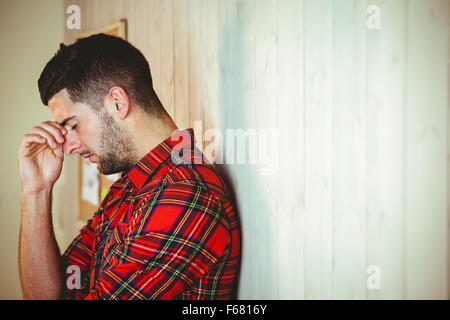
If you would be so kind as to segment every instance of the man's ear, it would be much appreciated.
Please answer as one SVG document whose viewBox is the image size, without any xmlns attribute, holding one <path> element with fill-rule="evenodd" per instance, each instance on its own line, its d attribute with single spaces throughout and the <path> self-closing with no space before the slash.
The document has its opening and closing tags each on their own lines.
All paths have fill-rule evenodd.
<svg viewBox="0 0 450 320">
<path fill-rule="evenodd" d="M 108 96 L 108 99 L 111 106 L 110 108 L 111 113 L 116 115 L 121 119 L 125 119 L 129 114 L 131 110 L 130 98 L 123 88 L 118 86 L 115 86 L 110 89 Z"/>
</svg>

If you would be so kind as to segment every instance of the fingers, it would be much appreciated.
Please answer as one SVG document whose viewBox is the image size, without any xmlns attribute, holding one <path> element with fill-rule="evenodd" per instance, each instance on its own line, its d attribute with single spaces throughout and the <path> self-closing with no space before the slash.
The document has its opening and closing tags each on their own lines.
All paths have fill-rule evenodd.
<svg viewBox="0 0 450 320">
<path fill-rule="evenodd" d="M 31 135 L 37 135 L 45 139 L 50 147 L 54 149 L 58 147 L 58 145 L 64 143 L 65 140 L 64 135 L 67 134 L 67 130 L 56 122 L 47 121 L 33 127 L 30 132 Z"/>
<path fill-rule="evenodd" d="M 22 141 L 25 147 L 31 144 L 32 143 L 42 143 L 46 142 L 46 139 L 41 136 L 37 134 L 25 134 L 23 137 Z"/>
<path fill-rule="evenodd" d="M 46 139 L 39 135 L 35 134 L 25 134 L 22 139 L 18 150 L 18 154 L 19 158 L 24 155 L 28 155 L 30 151 L 35 149 L 35 146 L 43 145 L 46 141 Z"/>
<path fill-rule="evenodd" d="M 52 133 L 58 143 L 63 143 L 65 139 L 63 135 L 67 134 L 67 129 L 55 122 L 49 121 L 40 124 L 41 127 Z"/>
</svg>

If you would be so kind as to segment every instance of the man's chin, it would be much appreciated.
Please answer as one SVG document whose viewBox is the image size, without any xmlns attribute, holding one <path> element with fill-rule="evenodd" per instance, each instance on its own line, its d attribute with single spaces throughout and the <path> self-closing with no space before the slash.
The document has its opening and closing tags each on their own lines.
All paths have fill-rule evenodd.
<svg viewBox="0 0 450 320">
<path fill-rule="evenodd" d="M 101 161 L 95 164 L 97 164 L 97 168 L 99 172 L 100 173 L 104 175 L 121 174 L 123 170 L 115 168 L 108 168 L 102 165 Z"/>
</svg>

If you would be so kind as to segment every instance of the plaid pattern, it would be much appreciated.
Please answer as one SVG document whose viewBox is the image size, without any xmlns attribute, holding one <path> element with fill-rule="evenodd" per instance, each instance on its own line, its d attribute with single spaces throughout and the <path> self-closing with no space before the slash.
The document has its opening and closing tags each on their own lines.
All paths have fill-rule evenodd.
<svg viewBox="0 0 450 320">
<path fill-rule="evenodd" d="M 62 299 L 226 299 L 235 298 L 234 283 L 240 259 L 240 238 L 237 217 L 233 209 L 224 183 L 209 164 L 202 160 L 201 153 L 195 146 L 192 129 L 180 131 L 181 142 L 173 136 L 167 139 L 150 152 L 127 173 L 114 183 L 94 216 L 81 231 L 62 256 L 64 273 L 68 279 L 67 266 L 76 265 L 81 271 L 81 289 L 70 289 L 65 284 Z"/>
</svg>

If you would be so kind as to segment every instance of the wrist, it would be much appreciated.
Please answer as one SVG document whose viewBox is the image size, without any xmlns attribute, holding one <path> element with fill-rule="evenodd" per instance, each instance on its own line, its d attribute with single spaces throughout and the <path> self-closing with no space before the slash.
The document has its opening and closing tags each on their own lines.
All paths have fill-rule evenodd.
<svg viewBox="0 0 450 320">
<path fill-rule="evenodd" d="M 52 194 L 51 196 L 52 191 L 51 189 L 31 190 L 23 189 L 21 196 L 21 217 L 22 223 L 27 222 L 32 222 L 32 224 L 37 225 L 34 218 L 39 217 L 51 216 L 51 210 Z"/>
<path fill-rule="evenodd" d="M 25 198 L 32 198 L 36 197 L 47 196 L 51 194 L 52 192 L 52 187 L 37 189 L 27 188 L 23 187 L 25 188 L 22 188 L 22 194 L 21 192 L 22 199 Z"/>
</svg>

